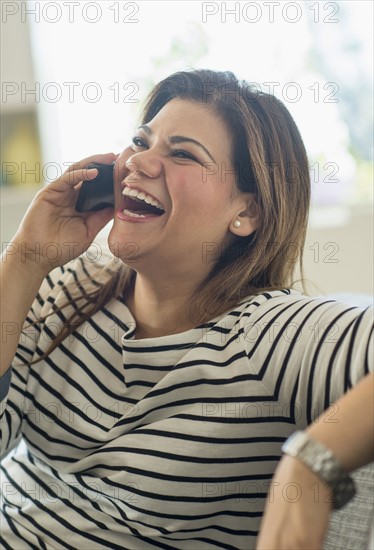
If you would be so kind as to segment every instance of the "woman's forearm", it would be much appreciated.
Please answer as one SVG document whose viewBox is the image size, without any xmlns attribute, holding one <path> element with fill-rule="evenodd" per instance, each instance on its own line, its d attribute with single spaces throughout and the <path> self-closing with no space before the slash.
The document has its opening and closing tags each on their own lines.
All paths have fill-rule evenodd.
<svg viewBox="0 0 374 550">
<path fill-rule="evenodd" d="M 334 413 L 332 422 L 331 408 L 324 412 L 307 430 L 313 438 L 322 443 L 332 451 L 346 471 L 350 472 L 374 460 L 374 374 L 369 374 L 333 405 Z"/>
<path fill-rule="evenodd" d="M 0 258 L 0 301 L 1 335 L 0 375 L 4 374 L 8 369 L 14 357 L 20 337 L 21 330 L 32 303 L 36 296 L 45 275 L 35 262 L 27 261 L 22 251 L 22 244 L 15 242 L 10 245 Z"/>
</svg>

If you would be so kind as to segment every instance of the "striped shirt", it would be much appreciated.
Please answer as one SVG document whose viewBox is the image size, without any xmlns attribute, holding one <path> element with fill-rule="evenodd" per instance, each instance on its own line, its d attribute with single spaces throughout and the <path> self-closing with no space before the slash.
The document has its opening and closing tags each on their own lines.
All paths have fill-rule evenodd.
<svg viewBox="0 0 374 550">
<path fill-rule="evenodd" d="M 44 360 L 29 367 L 23 363 L 40 357 L 74 306 L 52 314 L 46 321 L 23 330 L 12 366 L 4 378 L 12 378 L 9 390 L 2 402 L 2 448 L 9 453 L 2 459 L 2 547 L 6 549 L 186 549 L 254 549 L 272 475 L 281 456 L 281 444 L 296 429 L 303 429 L 372 369 L 372 310 L 304 296 L 296 291 L 286 289 L 249 297 L 225 314 L 192 330 L 164 337 L 135 340 L 135 320 L 124 302 L 114 298 L 69 336 Z M 44 281 L 27 318 L 29 322 L 53 310 L 53 305 L 66 301 L 65 283 L 82 281 L 90 271 L 90 263 L 82 257 L 52 272 Z M 338 422 L 338 409 L 333 409 L 326 421 Z M 274 486 L 270 491 L 283 491 L 287 499 L 287 488 Z"/>
</svg>

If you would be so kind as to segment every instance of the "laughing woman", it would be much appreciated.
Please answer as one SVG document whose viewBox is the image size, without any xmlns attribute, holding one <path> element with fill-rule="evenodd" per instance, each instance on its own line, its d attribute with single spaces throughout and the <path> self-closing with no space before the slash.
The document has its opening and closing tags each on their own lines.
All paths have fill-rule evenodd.
<svg viewBox="0 0 374 550">
<path fill-rule="evenodd" d="M 150 94 L 134 138 L 121 154 L 96 155 L 73 164 L 61 177 L 38 192 L 2 260 L 2 443 L 5 456 L 2 461 L 2 548 L 95 549 L 254 549 L 268 494 L 282 493 L 282 485 L 270 485 L 287 439 L 285 452 L 297 456 L 282 458 L 277 474 L 287 484 L 297 472 L 287 467 L 287 458 L 303 465 L 305 477 L 329 482 L 331 503 L 312 517 L 321 527 L 315 530 L 308 515 L 301 515 L 305 530 L 284 523 L 291 538 L 280 544 L 320 545 L 331 506 L 339 506 L 353 495 L 349 471 L 370 460 L 371 419 L 360 411 L 371 390 L 373 365 L 369 350 L 371 330 L 371 311 L 305 296 L 292 288 L 294 269 L 301 261 L 309 207 L 310 183 L 307 157 L 298 128 L 281 102 L 226 73 L 201 70 L 177 73 L 158 84 Z M 95 178 L 97 171 L 84 169 L 89 162 L 115 163 L 115 208 L 80 214 L 74 208 L 82 180 Z M 106 256 L 89 254 L 96 234 L 113 218 Z M 273 527 L 270 508 L 263 524 L 269 536 L 259 543 L 272 549 L 285 538 L 281 527 Z M 342 406 L 324 414 L 335 415 L 333 435 L 314 421 L 341 397 Z M 322 457 L 343 483 L 337 485 L 317 460 Z M 354 421 L 349 413 L 352 400 L 362 406 Z M 307 459 L 306 444 L 314 450 L 314 463 Z"/>
</svg>

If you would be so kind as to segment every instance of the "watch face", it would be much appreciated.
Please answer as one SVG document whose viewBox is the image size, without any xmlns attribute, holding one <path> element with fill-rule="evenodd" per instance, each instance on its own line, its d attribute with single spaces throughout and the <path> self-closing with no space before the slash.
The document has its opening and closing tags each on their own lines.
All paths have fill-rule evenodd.
<svg viewBox="0 0 374 550">
<path fill-rule="evenodd" d="M 308 436 L 304 432 L 296 431 L 288 438 L 282 447 L 282 451 L 290 455 L 295 457 L 300 451 L 308 440 Z"/>
</svg>

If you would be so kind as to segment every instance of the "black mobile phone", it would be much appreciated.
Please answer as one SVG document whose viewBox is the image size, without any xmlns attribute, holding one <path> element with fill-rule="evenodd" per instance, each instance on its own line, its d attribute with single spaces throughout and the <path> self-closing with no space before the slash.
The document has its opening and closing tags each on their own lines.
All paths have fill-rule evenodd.
<svg viewBox="0 0 374 550">
<path fill-rule="evenodd" d="M 93 180 L 84 181 L 80 189 L 75 208 L 78 212 L 94 211 L 102 209 L 107 207 L 114 206 L 114 176 L 113 172 L 115 163 L 114 162 L 110 164 L 93 163 L 88 164 L 85 168 L 95 168 L 98 170 L 98 174 Z"/>
</svg>

